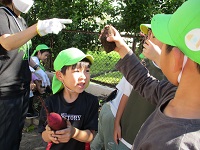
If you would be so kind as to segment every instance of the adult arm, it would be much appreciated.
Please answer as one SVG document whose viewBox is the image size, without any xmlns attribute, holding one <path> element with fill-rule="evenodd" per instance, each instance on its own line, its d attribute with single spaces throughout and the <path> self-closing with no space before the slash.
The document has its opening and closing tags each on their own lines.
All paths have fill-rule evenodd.
<svg viewBox="0 0 200 150">
<path fill-rule="evenodd" d="M 69 19 L 64 19 L 52 18 L 54 19 L 40 20 L 35 24 L 28 28 L 24 30 L 14 34 L 6 34 L 8 33 L 2 34 L 2 36 L 0 38 L 0 44 L 8 51 L 13 50 L 18 48 L 24 44 L 38 34 L 41 36 L 43 36 L 50 33 L 57 34 L 64 28 L 65 28 L 65 26 L 64 24 L 72 23 L 73 22 Z M 10 44 L 11 43 L 13 44 Z"/>
<path fill-rule="evenodd" d="M 25 30 L 22 31 L 14 34 L 5 34 L 0 37 L 0 43 L 4 49 L 6 49 L 8 51 L 13 50 L 18 48 L 22 45 L 29 41 L 31 39 L 38 34 L 37 31 L 37 24 L 35 24 Z M 10 44 L 11 43 L 13 44 Z"/>
</svg>

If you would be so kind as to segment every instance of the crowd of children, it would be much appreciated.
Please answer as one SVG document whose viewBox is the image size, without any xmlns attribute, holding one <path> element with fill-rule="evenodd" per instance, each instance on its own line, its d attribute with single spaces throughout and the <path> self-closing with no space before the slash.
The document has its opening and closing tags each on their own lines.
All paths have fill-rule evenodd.
<svg viewBox="0 0 200 150">
<path fill-rule="evenodd" d="M 140 29 L 146 36 L 143 46 L 142 57 L 150 59 L 145 67 L 138 58 L 124 41 L 117 29 L 111 26 L 114 33 L 107 36 L 107 42 L 114 42 L 116 46 L 114 50 L 119 54 L 120 59 L 115 66 L 123 75 L 114 92 L 108 97 L 107 101 L 103 106 L 99 114 L 99 104 L 97 96 L 85 91 L 89 84 L 90 80 L 90 68 L 94 61 L 92 56 L 84 53 L 79 49 L 73 47 L 61 51 L 56 57 L 54 61 L 54 67 L 55 73 L 52 80 L 52 85 L 45 71 L 44 62 L 51 53 L 51 49 L 46 44 L 41 44 L 36 47 L 28 63 L 29 58 L 25 58 L 25 52 L 19 55 L 18 50 L 21 45 L 31 45 L 30 38 L 38 34 L 43 35 L 56 32 L 43 29 L 40 22 L 27 29 L 23 18 L 14 29 L 19 38 L 27 32 L 25 40 L 21 39 L 21 43 L 14 44 L 13 53 L 9 52 L 9 48 L 4 41 L 9 27 L 5 27 L 4 24 L 0 23 L 1 29 L 6 28 L 1 33 L 0 41 L 2 54 L 1 61 L 5 62 L 5 73 L 9 72 L 9 68 L 17 67 L 18 72 L 23 71 L 12 63 L 8 64 L 5 60 L 12 57 L 21 62 L 21 68 L 25 68 L 22 73 L 24 75 L 13 74 L 12 79 L 24 77 L 22 83 L 17 81 L 12 85 L 8 85 L 6 75 L 1 72 L 1 92 L 0 111 L 3 115 L 0 122 L 1 126 L 0 135 L 0 145 L 2 149 L 19 149 L 20 139 L 25 117 L 30 118 L 38 116 L 34 111 L 33 106 L 34 91 L 38 91 L 40 95 L 46 93 L 46 88 L 51 86 L 52 91 L 52 95 L 45 99 L 39 114 L 39 121 L 38 130 L 41 134 L 42 138 L 47 144 L 47 150 L 60 150 L 64 149 L 77 150 L 100 150 L 104 149 L 115 150 L 143 149 L 154 150 L 160 149 L 167 150 L 189 149 L 196 150 L 200 149 L 199 135 L 200 133 L 200 85 L 200 18 L 199 20 L 200 9 L 198 8 L 200 4 L 200 0 L 188 0 L 181 5 L 173 14 L 158 14 L 152 17 L 151 24 L 141 24 Z M 22 10 L 19 4 L 24 5 L 24 1 L 18 1 L 12 0 L 8 2 L 0 1 L 6 6 L 0 9 L 0 18 L 5 22 L 16 16 L 20 16 L 21 12 L 26 12 L 29 8 Z M 67 126 L 58 130 L 53 130 L 48 124 L 50 120 L 50 113 L 56 113 L 61 116 Z M 61 27 L 58 32 L 63 29 L 63 24 L 56 19 L 56 23 Z M 147 65 L 155 64 L 153 71 Z M 27 3 L 30 8 L 33 4 L 31 0 Z M 5 19 L 5 14 L 10 14 L 10 18 Z M 14 126 L 8 128 L 12 124 L 16 124 L 16 130 Z M 13 91 L 7 88 L 2 87 L 13 87 Z M 31 69 L 32 77 L 28 77 Z M 53 20 L 48 20 L 45 22 L 53 22 Z M 10 39 L 17 37 L 15 34 Z M 22 32 L 21 26 L 22 24 L 24 32 Z M 27 114 L 28 103 L 29 101 L 29 108 Z M 152 108 L 149 104 L 154 105 Z M 13 95 L 10 94 L 14 91 Z"/>
<path fill-rule="evenodd" d="M 52 143 L 51 149 L 60 149 L 66 146 L 75 148 L 84 149 L 86 143 L 91 142 L 91 150 L 101 150 L 102 148 L 115 150 L 116 149 L 180 149 L 198 149 L 199 144 L 195 142 L 197 137 L 193 133 L 198 133 L 199 129 L 196 125 L 198 122 L 197 107 L 188 103 L 189 99 L 198 106 L 198 102 L 195 97 L 199 94 L 192 92 L 198 90 L 198 86 L 186 91 L 183 89 L 187 85 L 187 76 L 193 75 L 198 84 L 199 72 L 199 65 L 194 65 L 199 63 L 199 58 L 195 57 L 196 51 L 190 49 L 199 47 L 191 45 L 189 37 L 196 36 L 192 31 L 199 26 L 197 21 L 188 27 L 185 34 L 179 33 L 182 38 L 186 37 L 185 44 L 180 41 L 176 42 L 176 37 L 169 33 L 170 37 L 165 37 L 161 34 L 166 30 L 159 30 L 165 19 L 172 20 L 169 24 L 170 28 L 169 32 L 174 31 L 175 25 L 173 21 L 179 17 L 179 14 L 195 6 L 198 0 L 192 0 L 183 4 L 174 14 L 169 16 L 165 15 L 155 15 L 152 20 L 150 25 L 141 24 L 141 31 L 146 32 L 142 29 L 146 26 L 148 36 L 143 45 L 143 55 L 147 58 L 151 59 L 156 67 L 161 69 L 168 80 L 160 81 L 149 75 L 147 68 L 142 65 L 123 40 L 118 31 L 114 27 L 115 35 L 108 37 L 108 41 L 114 41 L 116 45 L 115 51 L 119 53 L 121 59 L 116 66 L 124 75 L 120 83 L 116 86 L 117 90 L 115 97 L 104 104 L 99 114 L 98 129 L 96 136 L 94 136 L 94 132 L 97 128 L 98 112 L 97 114 L 98 105 L 94 103 L 97 99 L 93 103 L 93 110 L 87 109 L 92 114 L 91 119 L 95 120 L 96 124 L 84 125 L 88 128 L 76 126 L 73 119 L 67 121 L 69 127 L 63 130 L 53 132 L 48 126 L 45 127 L 46 118 L 44 118 L 45 114 L 44 109 L 40 119 L 40 127 L 44 141 Z M 77 109 L 71 114 L 68 110 L 71 106 L 68 105 L 78 100 L 80 95 L 85 94 L 84 90 L 88 83 L 86 74 L 79 77 L 85 82 L 78 82 L 79 79 L 72 78 L 82 90 L 79 90 L 72 86 L 73 85 L 65 80 L 66 78 L 70 79 L 69 74 L 76 70 L 80 73 L 84 74 L 89 67 L 80 61 L 84 60 L 90 65 L 93 63 L 87 54 L 78 59 L 69 52 L 65 50 L 58 55 L 59 63 L 55 59 L 54 68 L 57 72 L 53 80 L 53 86 L 54 96 L 48 98 L 46 104 L 51 112 L 59 112 L 65 118 L 70 118 L 69 116 L 77 115 L 86 117 L 89 114 L 79 113 Z M 132 135 L 134 138 L 131 142 L 126 140 L 124 133 L 133 133 L 131 129 L 127 132 L 128 125 L 123 123 L 123 112 L 126 113 L 128 109 L 127 104 L 132 88 L 153 104 L 156 105 L 155 110 L 142 125 L 141 123 L 137 130 L 138 134 Z M 64 63 L 60 62 L 64 57 L 61 55 L 65 55 L 65 59 L 75 57 L 73 63 L 69 62 Z M 65 109 L 58 109 L 57 105 L 63 105 L 58 102 L 64 100 L 66 104 Z M 83 102 L 90 105 L 85 107 L 81 102 L 82 108 L 92 108 L 90 102 Z M 183 91 L 191 95 L 188 99 L 182 93 Z M 130 122 L 131 117 L 126 116 L 127 122 Z M 128 114 L 135 113 L 129 109 Z M 169 68 L 166 67 L 166 63 L 169 63 Z M 198 13 L 193 13 L 194 18 Z M 74 51 L 78 51 L 75 49 L 67 49 Z M 185 24 L 192 24 L 185 21 Z M 184 99 L 185 104 L 181 104 Z M 92 122 L 87 119 L 87 123 Z M 68 68 L 63 69 L 64 65 Z M 85 133 L 83 138 L 81 134 Z M 190 113 L 186 112 L 191 109 Z M 192 78 L 190 81 L 194 83 Z M 169 132 L 173 129 L 173 133 Z M 188 124 L 191 128 L 187 127 Z M 190 72 L 191 68 L 193 72 Z M 164 133 L 165 137 L 162 136 Z M 69 144 L 74 142 L 74 144 Z"/>
<path fill-rule="evenodd" d="M 200 68 L 200 56 L 199 35 L 198 33 L 200 25 L 199 17 L 198 16 L 200 11 L 198 8 L 200 1 L 198 0 L 188 0 L 181 5 L 174 13 L 169 15 L 163 14 L 158 14 L 153 17 L 151 21 L 151 25 L 152 31 L 156 38 L 160 40 L 163 44 L 161 51 L 160 62 L 160 68 L 168 80 L 159 81 L 149 75 L 147 68 L 140 64 L 138 59 L 123 40 L 118 31 L 114 28 L 112 28 L 115 32 L 114 36 L 110 36 L 106 39 L 110 42 L 115 42 L 116 46 L 115 51 L 119 53 L 121 59 L 116 65 L 117 69 L 122 72 L 126 79 L 133 85 L 133 89 L 140 93 L 147 100 L 156 105 L 155 111 L 150 115 L 141 127 L 134 141 L 132 149 L 153 149 L 151 150 L 160 149 L 194 149 L 196 150 L 200 148 L 199 139 L 200 119 L 199 112 Z"/>
</svg>

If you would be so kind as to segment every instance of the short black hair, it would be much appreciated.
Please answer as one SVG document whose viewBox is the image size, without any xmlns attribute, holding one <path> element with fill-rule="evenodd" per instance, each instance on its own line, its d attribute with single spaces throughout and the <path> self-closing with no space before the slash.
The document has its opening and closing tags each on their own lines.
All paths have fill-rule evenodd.
<svg viewBox="0 0 200 150">
<path fill-rule="evenodd" d="M 38 51 L 33 55 L 36 56 L 37 56 L 38 52 L 40 51 L 41 54 L 45 52 L 49 52 L 51 55 L 52 51 L 49 49 L 43 49 Z"/>
<path fill-rule="evenodd" d="M 91 64 L 91 62 L 86 58 L 83 59 L 77 63 L 73 65 L 65 66 L 64 65 L 61 69 L 61 73 L 65 75 L 66 71 L 69 67 L 73 67 L 71 68 L 74 69 L 77 67 L 79 68 L 86 67 L 90 68 Z"/>
<path fill-rule="evenodd" d="M 169 53 L 171 52 L 174 46 L 173 46 L 166 44 L 166 52 Z"/>
<path fill-rule="evenodd" d="M 170 53 L 174 46 L 168 45 L 166 43 L 166 52 L 169 53 Z M 200 64 L 196 63 L 197 65 L 197 69 L 200 74 Z"/>
</svg>

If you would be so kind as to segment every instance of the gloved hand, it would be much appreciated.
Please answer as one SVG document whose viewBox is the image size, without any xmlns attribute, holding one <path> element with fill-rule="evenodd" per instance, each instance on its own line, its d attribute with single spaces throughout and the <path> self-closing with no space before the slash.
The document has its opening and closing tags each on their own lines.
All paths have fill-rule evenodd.
<svg viewBox="0 0 200 150">
<path fill-rule="evenodd" d="M 50 33 L 57 34 L 63 29 L 65 28 L 65 25 L 63 24 L 68 24 L 72 23 L 72 20 L 70 19 L 64 19 L 52 18 L 54 19 L 40 20 L 38 21 L 37 26 L 37 31 L 40 36 L 45 36 L 45 35 Z"/>
<path fill-rule="evenodd" d="M 41 69 L 37 69 L 34 73 L 40 78 L 41 78 L 42 82 L 42 86 L 46 87 L 49 86 L 50 86 L 50 81 L 46 73 Z"/>
</svg>

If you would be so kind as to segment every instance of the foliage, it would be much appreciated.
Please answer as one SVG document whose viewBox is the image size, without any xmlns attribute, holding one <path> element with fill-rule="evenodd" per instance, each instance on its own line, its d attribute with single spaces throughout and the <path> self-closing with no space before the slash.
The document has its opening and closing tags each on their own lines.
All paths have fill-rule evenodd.
<svg viewBox="0 0 200 150">
<path fill-rule="evenodd" d="M 98 76 L 98 74 L 104 74 L 104 73 L 112 71 L 114 68 L 116 63 L 119 59 L 119 55 L 115 52 L 114 51 L 107 54 L 105 51 L 98 50 L 100 51 L 88 51 L 88 54 L 91 54 L 94 58 L 94 62 L 92 66 L 91 67 L 91 75 L 94 76 Z"/>
<path fill-rule="evenodd" d="M 144 0 L 124 0 L 123 2 L 119 1 L 119 3 L 121 6 L 121 11 L 120 13 L 122 18 L 120 23 L 117 24 L 117 25 L 120 30 L 120 31 L 124 31 L 134 33 L 138 33 L 140 32 L 140 28 L 139 27 L 141 23 L 150 23 L 151 18 L 156 14 L 161 13 L 172 13 L 186 0 L 148 0 L 150 1 Z"/>
<path fill-rule="evenodd" d="M 24 16 L 30 26 L 39 20 L 42 20 L 52 18 L 68 18 L 73 20 L 73 24 L 66 25 L 66 29 L 65 29 L 57 35 L 47 35 L 43 37 L 36 36 L 33 40 L 33 49 L 40 43 L 44 43 L 52 47 L 55 55 L 60 51 L 67 48 L 72 47 L 76 47 L 86 52 L 89 48 L 89 50 L 93 50 L 98 44 L 98 33 L 100 29 L 98 24 L 96 20 L 96 16 L 102 19 L 106 19 L 102 15 L 102 11 L 112 12 L 112 8 L 110 4 L 110 0 L 105 0 L 102 2 L 98 0 L 81 0 L 83 1 L 71 0 L 64 1 L 56 0 L 35 0 L 34 6 L 29 13 Z"/>
<path fill-rule="evenodd" d="M 59 0 L 35 0 L 33 8 L 26 14 L 24 16 L 29 26 L 37 22 L 37 20 L 40 20 L 52 18 L 69 18 L 73 20 L 73 24 L 66 25 L 66 29 L 65 29 L 57 35 L 47 35 L 43 37 L 36 36 L 33 40 L 33 50 L 39 43 L 44 43 L 52 47 L 54 56 L 59 52 L 64 49 L 71 47 L 77 47 L 85 52 L 88 50 L 96 50 L 97 46 L 99 48 L 100 44 L 98 40 L 99 32 L 103 28 L 105 24 L 112 24 L 120 31 L 124 31 L 127 33 L 135 35 L 135 42 L 137 42 L 141 39 L 136 35 L 140 32 L 139 25 L 142 23 L 149 23 L 153 15 L 159 13 L 172 13 L 176 8 L 182 4 L 185 0 L 125 0 L 118 0 L 114 1 L 110 0 L 80 0 L 82 1 L 74 0 L 61 1 Z M 98 19 L 102 20 L 99 23 Z"/>
</svg>

